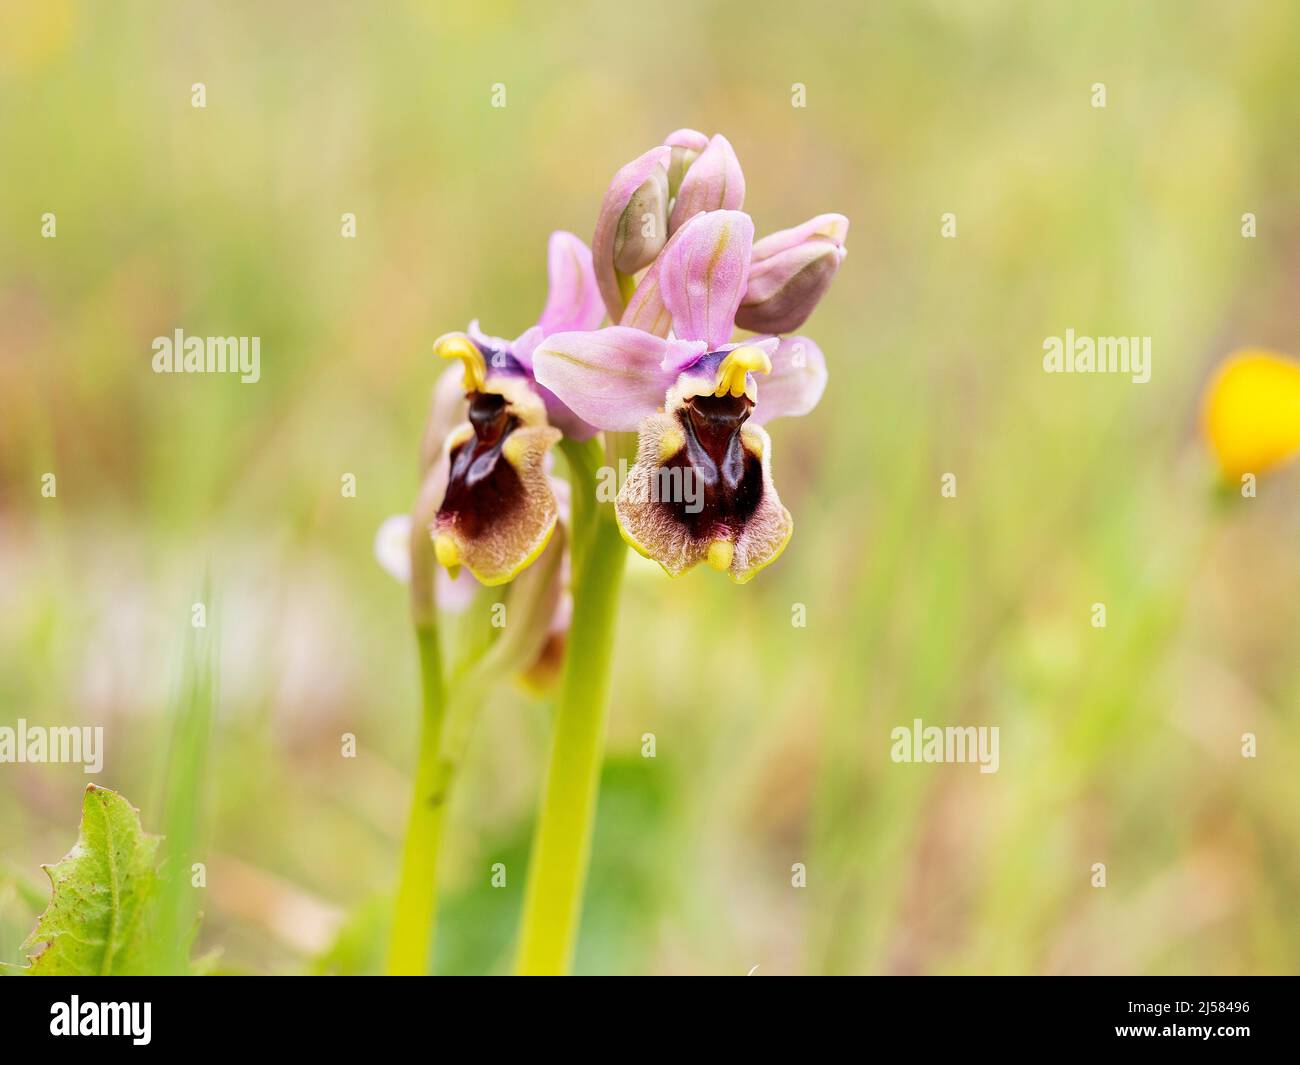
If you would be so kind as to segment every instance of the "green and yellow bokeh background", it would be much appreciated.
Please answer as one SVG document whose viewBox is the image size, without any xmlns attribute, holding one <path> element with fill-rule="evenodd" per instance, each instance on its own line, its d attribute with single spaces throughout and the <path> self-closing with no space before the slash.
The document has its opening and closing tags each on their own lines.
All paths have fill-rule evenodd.
<svg viewBox="0 0 1300 1065">
<path fill-rule="evenodd" d="M 1300 478 L 1293 468 L 1262 480 L 1254 500 L 1222 488 L 1196 430 L 1201 391 L 1221 357 L 1246 344 L 1300 352 L 1300 8 L 1273 2 L 796 4 L 726 0 L 634 8 L 604 3 L 4 3 L 0 35 L 0 724 L 104 725 L 108 759 L 96 782 L 124 792 L 160 832 L 178 758 L 174 722 L 192 674 L 190 603 L 210 602 L 203 652 L 217 676 L 210 734 L 197 750 L 195 853 L 208 867 L 198 944 L 227 972 L 368 972 L 379 968 L 414 755 L 418 680 L 403 591 L 373 561 L 374 529 L 411 502 L 437 335 L 478 316 L 488 332 L 512 337 L 535 320 L 545 295 L 545 238 L 554 227 L 589 235 L 613 170 L 680 125 L 725 133 L 740 153 L 760 234 L 834 209 L 853 219 L 846 265 L 807 329 L 827 353 L 831 385 L 814 416 L 773 426 L 775 479 L 797 527 L 783 560 L 743 589 L 703 570 L 673 583 L 633 558 L 620 621 L 609 742 L 577 971 L 609 973 L 1293 973 L 1300 965 Z M 450 815 L 437 970 L 475 974 L 509 970 L 548 733 L 548 704 L 505 686 L 485 708 Z M 0 766 L 0 960 L 13 961 L 48 892 L 40 869 L 72 844 L 86 776 L 78 766 Z M 914 719 L 1001 728 L 1001 771 L 891 763 L 889 729 Z M 1153 337 L 1152 381 L 1044 375 L 1042 341 L 1065 332 Z M 262 381 L 153 375 L 151 341 L 173 332 L 261 337 Z M 356 213 L 357 239 L 340 238 L 341 213 Z M 957 239 L 940 238 L 942 213 L 957 215 Z M 43 213 L 57 214 L 57 239 L 41 239 Z M 190 107 L 192 83 L 206 84 L 207 108 Z M 340 757 L 342 734 L 357 736 L 357 758 Z"/>
</svg>

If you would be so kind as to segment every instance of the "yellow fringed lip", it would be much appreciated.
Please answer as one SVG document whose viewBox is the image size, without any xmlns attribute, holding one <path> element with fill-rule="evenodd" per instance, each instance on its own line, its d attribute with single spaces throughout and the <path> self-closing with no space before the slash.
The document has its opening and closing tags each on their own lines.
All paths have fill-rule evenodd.
<svg viewBox="0 0 1300 1065">
<path fill-rule="evenodd" d="M 1276 352 L 1262 349 L 1242 349 L 1227 358 L 1206 388 L 1202 410 L 1202 429 L 1225 477 L 1235 480 L 1247 474 L 1261 475 L 1283 465 L 1300 453 L 1300 362 Z"/>
</svg>

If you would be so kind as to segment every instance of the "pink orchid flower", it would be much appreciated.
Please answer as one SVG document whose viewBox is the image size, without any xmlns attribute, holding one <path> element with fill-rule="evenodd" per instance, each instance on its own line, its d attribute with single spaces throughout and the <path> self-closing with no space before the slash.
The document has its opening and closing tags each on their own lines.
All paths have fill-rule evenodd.
<svg viewBox="0 0 1300 1065">
<path fill-rule="evenodd" d="M 438 383 L 422 451 L 426 476 L 434 479 L 422 492 L 436 501 L 436 514 L 430 525 L 437 561 L 454 575 L 464 564 L 480 584 L 497 585 L 510 581 L 542 553 L 554 530 L 559 513 L 555 493 L 544 467 L 550 448 L 564 433 L 581 440 L 596 432 L 536 380 L 533 370 L 534 350 L 549 335 L 596 328 L 605 315 L 593 272 L 591 253 L 578 237 L 559 231 L 550 237 L 548 261 L 550 292 L 539 323 L 511 342 L 483 333 L 474 321 L 467 332 L 445 334 L 433 344 L 438 356 L 460 360 L 461 366 L 449 370 Z M 455 423 L 448 412 L 460 413 Z"/>
<path fill-rule="evenodd" d="M 752 219 L 737 209 L 698 212 L 677 229 L 642 278 L 619 325 L 589 332 L 560 332 L 546 337 L 532 353 L 535 378 L 586 422 L 608 431 L 640 431 L 637 458 L 616 500 L 616 515 L 626 541 L 675 576 L 705 560 L 741 584 L 778 558 L 792 535 L 793 520 L 776 493 L 770 470 L 771 439 L 762 426 L 776 417 L 804 415 L 813 409 L 824 391 L 827 375 L 822 351 L 808 337 L 760 337 L 731 343 L 737 314 L 749 285 L 754 244 Z"/>
</svg>

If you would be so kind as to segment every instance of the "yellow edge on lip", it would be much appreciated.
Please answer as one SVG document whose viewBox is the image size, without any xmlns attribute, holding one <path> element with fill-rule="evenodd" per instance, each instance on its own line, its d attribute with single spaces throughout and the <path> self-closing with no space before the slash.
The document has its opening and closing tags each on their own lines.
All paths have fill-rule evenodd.
<svg viewBox="0 0 1300 1065">
<path fill-rule="evenodd" d="M 792 538 L 794 529 L 793 517 L 788 510 L 784 508 L 788 520 L 789 530 L 785 538 L 769 559 L 739 575 L 731 574 L 732 580 L 737 584 L 743 584 L 747 583 L 760 572 L 778 560 L 781 556 Z"/>
<path fill-rule="evenodd" d="M 615 514 L 616 522 L 621 536 L 627 545 L 642 557 L 654 562 L 660 566 L 668 576 L 675 579 L 681 575 L 685 570 L 674 573 L 658 559 L 651 555 L 647 549 L 637 541 L 624 525 L 615 507 Z"/>
<path fill-rule="evenodd" d="M 485 575 L 474 569 L 472 565 L 467 564 L 474 577 L 482 584 L 487 587 L 493 587 L 507 583 L 534 562 L 550 543 L 557 523 L 557 518 L 553 518 L 536 545 L 515 567 L 502 575 Z"/>
</svg>

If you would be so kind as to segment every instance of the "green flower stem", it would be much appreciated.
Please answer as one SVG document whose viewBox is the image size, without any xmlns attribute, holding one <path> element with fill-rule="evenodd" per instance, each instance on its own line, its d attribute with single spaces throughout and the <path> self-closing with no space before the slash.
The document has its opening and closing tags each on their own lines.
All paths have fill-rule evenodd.
<svg viewBox="0 0 1300 1065">
<path fill-rule="evenodd" d="M 569 461 L 573 511 L 574 609 L 541 808 L 534 839 L 524 903 L 517 967 L 521 975 L 560 975 L 568 972 L 572 961 L 580 917 L 603 754 L 615 624 L 626 552 L 610 503 L 596 502 L 596 476 L 604 455 L 598 444 L 563 443 Z"/>
<path fill-rule="evenodd" d="M 446 804 L 441 793 L 440 753 L 444 712 L 444 698 L 441 661 L 436 622 L 431 610 L 426 617 L 417 616 L 415 629 L 419 653 L 423 699 L 420 744 L 414 790 L 402 858 L 401 874 L 391 933 L 386 969 L 389 975 L 421 975 L 428 972 L 436 915 L 438 855 Z"/>
</svg>

